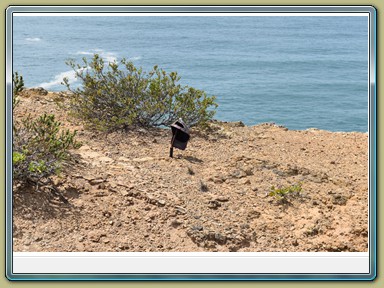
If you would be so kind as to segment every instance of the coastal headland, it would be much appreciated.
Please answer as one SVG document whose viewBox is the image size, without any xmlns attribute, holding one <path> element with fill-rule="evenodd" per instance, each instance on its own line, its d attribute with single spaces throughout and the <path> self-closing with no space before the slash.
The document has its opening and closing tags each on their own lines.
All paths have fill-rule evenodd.
<svg viewBox="0 0 384 288">
<path fill-rule="evenodd" d="M 332 132 L 315 129 L 296 131 L 269 122 L 248 127 L 239 122 L 227 122 L 213 121 L 205 132 L 191 128 L 191 138 L 185 151 L 175 149 L 173 158 L 169 157 L 171 134 L 170 129 L 135 129 L 130 131 L 105 134 L 87 130 L 75 119 L 70 118 L 58 104 L 65 102 L 65 93 L 48 92 L 42 89 L 27 89 L 20 97 L 20 102 L 13 115 L 15 119 L 30 114 L 33 118 L 46 112 L 54 114 L 64 127 L 77 131 L 77 138 L 83 145 L 73 152 L 75 161 L 53 179 L 56 188 L 69 203 L 64 202 L 48 189 L 13 185 L 13 251 L 26 251 L 69 252 L 73 251 L 138 252 L 160 251 L 167 252 L 229 252 L 313 252 L 368 251 L 368 134 L 357 132 Z"/>
</svg>

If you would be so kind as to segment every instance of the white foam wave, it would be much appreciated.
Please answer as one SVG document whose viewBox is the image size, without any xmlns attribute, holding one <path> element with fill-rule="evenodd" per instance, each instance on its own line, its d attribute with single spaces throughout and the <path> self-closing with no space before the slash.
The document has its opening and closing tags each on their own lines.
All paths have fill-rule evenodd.
<svg viewBox="0 0 384 288">
<path fill-rule="evenodd" d="M 92 55 L 95 53 L 83 51 L 80 51 L 75 54 L 77 55 Z"/>
<path fill-rule="evenodd" d="M 55 75 L 53 80 L 49 82 L 46 82 L 39 84 L 39 87 L 41 87 L 45 89 L 49 89 L 55 86 L 56 86 L 60 85 L 63 81 L 63 78 L 67 78 L 70 84 L 72 84 L 78 80 L 76 77 L 76 75 L 75 71 L 71 70 L 70 71 L 66 71 L 58 74 L 59 75 Z M 86 69 L 78 69 L 77 71 L 85 70 L 89 68 L 84 68 Z"/>
<path fill-rule="evenodd" d="M 136 61 L 142 59 L 142 57 L 140 56 L 134 56 L 136 57 L 132 57 L 127 60 L 131 61 Z"/>
<path fill-rule="evenodd" d="M 67 78 L 69 82 L 69 84 L 74 84 L 77 80 L 75 71 L 71 70 L 70 71 L 66 71 L 58 74 L 59 75 L 55 75 L 52 81 L 40 83 L 39 86 L 45 89 L 49 89 L 56 86 L 60 86 L 63 81 L 63 78 Z M 115 62 L 117 61 L 117 57 L 116 53 L 110 52 L 105 51 L 101 49 L 93 49 L 89 51 L 79 51 L 75 53 L 75 55 L 79 55 L 90 56 L 95 54 L 96 52 L 103 59 L 106 64 Z M 136 61 L 141 59 L 143 57 L 139 56 L 135 56 L 128 59 L 128 60 L 132 61 Z M 86 67 L 85 70 L 90 68 L 91 67 Z"/>
<path fill-rule="evenodd" d="M 107 52 L 108 53 L 105 53 L 101 54 L 101 56 L 104 60 L 105 61 L 109 63 L 112 63 L 117 61 L 117 56 L 116 58 L 115 54 Z"/>
<path fill-rule="evenodd" d="M 24 39 L 27 41 L 32 42 L 37 42 L 41 41 L 41 38 L 35 37 L 29 37 Z"/>
<path fill-rule="evenodd" d="M 105 51 L 101 49 L 93 49 L 89 51 L 79 51 L 76 53 L 74 54 L 79 55 L 90 55 L 99 54 L 100 57 L 107 63 L 112 63 L 116 61 L 117 61 L 117 57 L 116 53 L 110 52 Z"/>
<path fill-rule="evenodd" d="M 108 52 L 101 49 L 93 49 L 89 51 L 79 51 L 74 54 L 78 55 L 82 55 L 89 56 L 96 54 L 100 54 L 98 55 L 103 59 L 106 64 L 115 62 L 117 61 L 117 57 L 116 53 L 112 52 Z M 130 61 L 136 61 L 142 59 L 142 57 L 140 56 L 135 56 L 127 59 Z"/>
</svg>

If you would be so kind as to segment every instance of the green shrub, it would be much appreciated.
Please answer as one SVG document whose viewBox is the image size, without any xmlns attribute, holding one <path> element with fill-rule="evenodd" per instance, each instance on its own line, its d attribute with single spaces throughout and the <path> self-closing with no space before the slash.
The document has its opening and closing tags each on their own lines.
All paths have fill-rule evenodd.
<svg viewBox="0 0 384 288">
<path fill-rule="evenodd" d="M 275 198 L 279 203 L 288 203 L 290 198 L 300 195 L 300 193 L 302 190 L 302 183 L 300 182 L 297 184 L 280 188 L 276 188 L 272 186 L 268 195 Z"/>
<path fill-rule="evenodd" d="M 78 148 L 80 144 L 75 141 L 76 131 L 72 133 L 68 130 L 61 129 L 61 123 L 55 120 L 55 116 L 45 114 L 33 120 L 30 116 L 24 118 L 19 121 L 14 121 L 13 132 L 13 179 L 20 182 L 24 182 L 28 181 L 37 182 L 54 174 L 59 172 L 63 162 L 69 159 L 69 149 L 74 148 Z"/>
<path fill-rule="evenodd" d="M 18 96 L 20 93 L 24 88 L 24 83 L 23 78 L 21 75 L 19 76 L 18 72 L 14 72 L 12 76 L 13 84 L 13 91 L 12 106 L 14 110 L 15 108 L 19 102 Z"/>
<path fill-rule="evenodd" d="M 143 72 L 142 68 L 136 68 L 132 63 L 123 58 L 119 64 L 115 62 L 107 65 L 96 53 L 90 62 L 84 57 L 82 66 L 73 60 L 65 61 L 75 72 L 75 77 L 81 81 L 81 87 L 72 90 L 67 78 L 63 78 L 63 83 L 72 94 L 70 100 L 69 109 L 73 115 L 81 119 L 90 126 L 99 130 L 109 131 L 126 129 L 132 126 L 151 127 L 168 126 L 181 117 L 189 126 L 204 126 L 214 116 L 216 107 L 215 96 L 208 96 L 204 91 L 179 84 L 180 76 L 175 72 L 167 73 L 156 65 L 149 73 Z M 123 65 L 123 69 L 119 69 L 119 65 Z"/>
</svg>

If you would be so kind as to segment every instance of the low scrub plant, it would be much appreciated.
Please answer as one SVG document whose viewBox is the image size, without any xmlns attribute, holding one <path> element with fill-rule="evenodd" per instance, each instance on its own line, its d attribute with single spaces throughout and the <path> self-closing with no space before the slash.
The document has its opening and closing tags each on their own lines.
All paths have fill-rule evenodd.
<svg viewBox="0 0 384 288">
<path fill-rule="evenodd" d="M 12 76 L 13 84 L 13 88 L 12 93 L 13 91 L 12 100 L 12 106 L 14 110 L 19 102 L 19 100 L 18 96 L 20 93 L 24 88 L 24 83 L 22 75 L 19 75 L 18 72 L 14 72 Z"/>
<path fill-rule="evenodd" d="M 285 203 L 289 203 L 290 198 L 299 196 L 301 191 L 302 191 L 302 184 L 300 181 L 299 183 L 292 185 L 279 188 L 274 188 L 276 187 L 272 186 L 268 195 L 269 196 L 274 197 L 278 202 L 283 204 Z"/>
<path fill-rule="evenodd" d="M 62 128 L 61 123 L 56 120 L 54 115 L 50 114 L 44 114 L 34 119 L 29 115 L 19 119 L 14 119 L 13 124 L 13 139 L 12 152 L 13 174 L 13 180 L 17 182 L 21 182 L 25 183 L 30 182 L 38 184 L 50 176 L 59 172 L 64 162 L 70 159 L 69 149 L 77 148 L 81 145 L 75 139 L 76 131 L 72 132 Z M 22 90 L 23 84 L 23 78 L 16 73 L 13 76 L 13 108 L 16 108 L 18 101 L 15 101 Z"/>
<path fill-rule="evenodd" d="M 64 161 L 69 160 L 70 156 L 69 150 L 72 148 L 77 148 L 81 145 L 75 139 L 76 132 L 71 132 L 65 129 L 61 129 L 61 123 L 55 120 L 55 115 L 45 114 L 35 119 L 28 116 L 15 123 L 13 128 L 13 176 L 15 181 L 31 181 L 37 183 L 43 179 L 59 172 Z"/>
<path fill-rule="evenodd" d="M 107 63 L 96 53 L 90 61 L 83 57 L 83 64 L 77 64 L 73 59 L 65 62 L 74 70 L 76 78 L 80 80 L 82 85 L 73 90 L 67 77 L 63 79 L 63 83 L 71 93 L 69 109 L 72 114 L 85 122 L 88 126 L 104 131 L 124 130 L 133 126 L 150 127 L 168 126 L 181 117 L 189 126 L 205 126 L 214 116 L 216 107 L 215 96 L 208 96 L 204 91 L 179 84 L 180 76 L 175 72 L 167 73 L 156 65 L 148 74 L 140 68 L 135 67 L 132 62 L 123 59 L 119 62 Z"/>
</svg>

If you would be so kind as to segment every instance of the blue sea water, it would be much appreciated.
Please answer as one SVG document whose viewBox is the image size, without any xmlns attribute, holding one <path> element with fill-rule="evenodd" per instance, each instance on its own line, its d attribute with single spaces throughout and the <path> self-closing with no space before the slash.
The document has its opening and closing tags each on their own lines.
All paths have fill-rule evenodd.
<svg viewBox="0 0 384 288">
<path fill-rule="evenodd" d="M 66 90 L 60 83 L 65 75 L 76 85 L 72 70 L 64 62 L 71 57 L 80 61 L 82 57 L 89 57 L 98 52 L 107 62 L 127 58 L 148 72 L 156 64 L 168 72 L 177 71 L 182 78 L 181 83 L 206 91 L 208 95 L 216 95 L 219 106 L 215 118 L 228 121 L 242 121 L 249 126 L 265 122 L 273 122 L 291 129 L 305 129 L 313 127 L 333 131 L 368 131 L 368 17 L 333 16 L 329 17 L 314 16 L 286 17 L 172 17 L 41 17 L 28 17 L 16 16 L 13 21 L 13 70 L 23 74 L 26 87 L 43 87 L 52 91 Z"/>
</svg>

